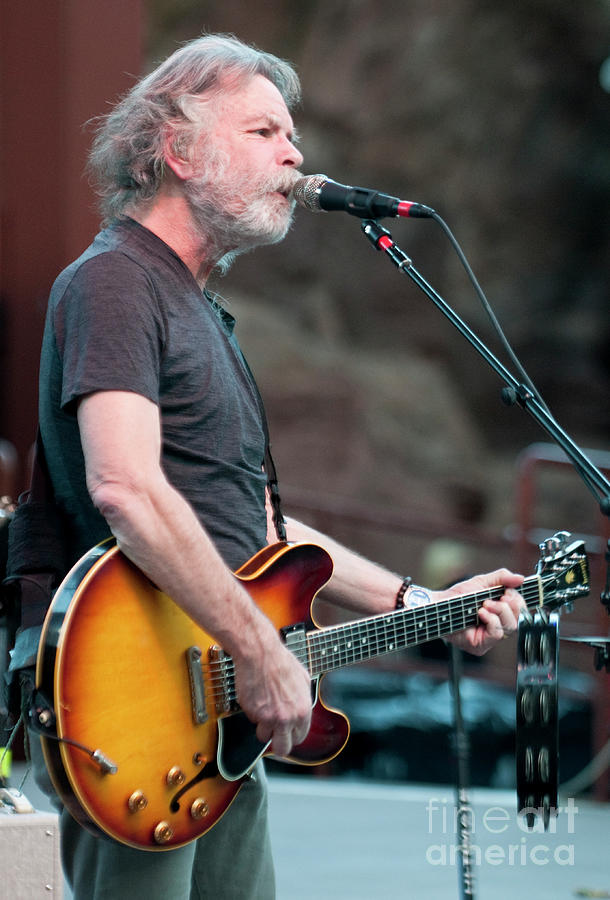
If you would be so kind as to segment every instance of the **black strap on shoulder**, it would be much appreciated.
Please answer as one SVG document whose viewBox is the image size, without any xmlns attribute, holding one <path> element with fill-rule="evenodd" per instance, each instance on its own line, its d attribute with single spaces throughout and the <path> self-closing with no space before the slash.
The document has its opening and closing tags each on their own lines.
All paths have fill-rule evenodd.
<svg viewBox="0 0 610 900">
<path fill-rule="evenodd" d="M 232 339 L 231 345 L 238 356 L 249 378 L 258 406 L 261 419 L 265 442 L 264 469 L 266 473 L 270 499 L 272 506 L 274 527 L 279 541 L 285 542 L 287 538 L 285 526 L 285 520 L 282 513 L 276 467 L 271 452 L 269 430 L 264 403 L 253 374 L 247 361 L 237 341 Z M 222 320 L 224 308 L 215 295 L 204 289 L 203 294 Z"/>
<path fill-rule="evenodd" d="M 264 465 L 267 476 L 268 485 L 273 512 L 273 520 L 278 540 L 285 542 L 287 538 L 285 526 L 285 521 L 281 509 L 281 501 L 275 464 L 271 452 L 268 439 L 266 443 L 265 461 Z"/>
<path fill-rule="evenodd" d="M 282 513 L 277 472 L 271 452 L 269 429 L 264 404 L 259 390 L 253 377 L 252 382 L 256 395 L 260 411 L 263 430 L 265 441 L 265 448 L 264 467 L 267 477 L 267 481 L 273 513 L 273 520 L 276 533 L 279 541 L 286 542 L 287 538 L 285 526 L 285 520 Z"/>
<path fill-rule="evenodd" d="M 269 429 L 264 403 L 255 379 L 246 359 L 240 349 L 240 355 L 246 370 L 248 372 L 259 409 L 265 441 L 264 469 L 266 473 L 270 499 L 272 506 L 274 527 L 279 541 L 286 542 L 287 538 L 285 526 L 285 520 L 281 508 L 281 501 L 276 467 L 271 452 Z"/>
</svg>

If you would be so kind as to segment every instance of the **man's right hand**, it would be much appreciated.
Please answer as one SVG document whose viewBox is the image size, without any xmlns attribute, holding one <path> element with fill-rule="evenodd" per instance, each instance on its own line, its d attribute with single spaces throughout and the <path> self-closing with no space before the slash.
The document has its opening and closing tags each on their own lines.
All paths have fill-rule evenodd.
<svg viewBox="0 0 610 900">
<path fill-rule="evenodd" d="M 256 654 L 233 653 L 237 696 L 241 708 L 256 726 L 257 738 L 265 744 L 270 741 L 274 755 L 284 757 L 288 755 L 292 747 L 302 742 L 307 735 L 311 722 L 312 701 L 310 676 L 305 668 L 282 643 L 272 626 L 265 633 Z"/>
</svg>

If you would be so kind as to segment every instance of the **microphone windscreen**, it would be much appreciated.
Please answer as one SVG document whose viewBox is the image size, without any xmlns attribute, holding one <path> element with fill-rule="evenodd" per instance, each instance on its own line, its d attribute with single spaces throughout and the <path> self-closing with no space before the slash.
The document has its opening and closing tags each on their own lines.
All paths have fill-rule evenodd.
<svg viewBox="0 0 610 900">
<path fill-rule="evenodd" d="M 318 191 L 324 184 L 330 180 L 327 175 L 319 174 L 301 177 L 295 183 L 292 189 L 292 197 L 298 205 L 314 212 L 322 211 Z"/>
</svg>

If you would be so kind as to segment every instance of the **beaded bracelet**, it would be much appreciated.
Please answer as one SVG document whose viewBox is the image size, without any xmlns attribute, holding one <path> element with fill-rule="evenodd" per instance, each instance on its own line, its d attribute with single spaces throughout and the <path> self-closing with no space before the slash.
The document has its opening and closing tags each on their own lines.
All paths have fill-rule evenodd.
<svg viewBox="0 0 610 900">
<path fill-rule="evenodd" d="M 410 576 L 404 578 L 396 596 L 395 609 L 401 609 L 405 607 L 405 595 L 408 590 L 412 586 L 413 580 Z"/>
</svg>

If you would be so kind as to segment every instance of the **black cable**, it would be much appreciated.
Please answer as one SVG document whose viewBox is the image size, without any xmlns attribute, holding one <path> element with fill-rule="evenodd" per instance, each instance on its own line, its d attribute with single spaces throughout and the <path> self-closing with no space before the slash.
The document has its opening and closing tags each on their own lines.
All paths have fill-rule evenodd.
<svg viewBox="0 0 610 900">
<path fill-rule="evenodd" d="M 556 423 L 556 420 L 510 344 L 506 336 L 459 243 L 447 224 L 437 212 L 433 211 L 430 216 L 441 228 L 453 247 L 485 311 L 488 316 L 495 331 L 505 350 L 518 372 L 525 387 L 531 392 L 532 396 Z M 585 483 L 601 503 L 604 497 L 595 484 L 588 476 L 586 472 L 577 462 L 573 461 L 574 466 Z"/>
</svg>

